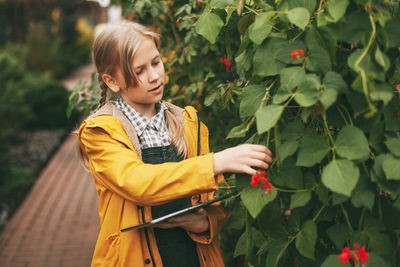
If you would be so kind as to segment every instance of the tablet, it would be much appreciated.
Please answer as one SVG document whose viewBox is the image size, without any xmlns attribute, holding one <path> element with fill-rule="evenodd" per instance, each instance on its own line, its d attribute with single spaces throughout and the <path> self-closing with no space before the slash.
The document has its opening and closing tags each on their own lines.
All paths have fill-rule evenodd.
<svg viewBox="0 0 400 267">
<path fill-rule="evenodd" d="M 149 222 L 145 222 L 141 224 L 134 226 L 122 229 L 121 228 L 121 232 L 123 232 L 135 229 L 139 229 L 152 225 L 162 222 L 176 216 L 181 215 L 188 212 L 194 211 L 199 208 L 207 206 L 213 203 L 217 202 L 235 195 L 238 192 L 232 192 L 215 198 L 206 202 L 205 202 L 189 207 L 173 212 L 158 218 L 154 219 Z"/>
</svg>

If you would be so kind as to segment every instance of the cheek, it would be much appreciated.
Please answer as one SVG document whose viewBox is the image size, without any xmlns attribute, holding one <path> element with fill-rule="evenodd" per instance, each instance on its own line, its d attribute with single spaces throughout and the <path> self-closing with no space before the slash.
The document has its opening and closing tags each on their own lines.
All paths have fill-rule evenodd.
<svg viewBox="0 0 400 267">
<path fill-rule="evenodd" d="M 159 63 L 158 69 L 159 73 L 163 75 L 164 75 L 165 71 L 164 65 L 162 62 L 160 65 Z"/>
</svg>

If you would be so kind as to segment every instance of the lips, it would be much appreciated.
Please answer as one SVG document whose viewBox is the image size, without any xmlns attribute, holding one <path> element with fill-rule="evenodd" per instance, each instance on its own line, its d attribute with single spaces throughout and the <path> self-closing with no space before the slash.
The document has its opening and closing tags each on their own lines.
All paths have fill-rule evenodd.
<svg viewBox="0 0 400 267">
<path fill-rule="evenodd" d="M 150 90 L 149 91 L 149 92 L 153 92 L 159 90 L 163 84 L 161 83 L 160 85 Z"/>
</svg>

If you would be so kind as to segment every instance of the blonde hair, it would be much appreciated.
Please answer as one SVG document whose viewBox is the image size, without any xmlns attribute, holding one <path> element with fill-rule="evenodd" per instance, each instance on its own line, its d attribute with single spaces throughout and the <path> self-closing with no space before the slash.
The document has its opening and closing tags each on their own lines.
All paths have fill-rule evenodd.
<svg viewBox="0 0 400 267">
<path fill-rule="evenodd" d="M 122 23 L 106 25 L 97 36 L 94 42 L 92 56 L 94 64 L 96 69 L 98 81 L 101 93 L 99 103 L 97 110 L 103 106 L 107 102 L 109 93 L 109 88 L 102 78 L 102 74 L 107 74 L 112 76 L 116 74 L 119 67 L 121 71 L 125 82 L 126 88 L 139 86 L 139 82 L 136 74 L 132 67 L 133 65 L 133 58 L 137 50 L 144 38 L 152 38 L 157 48 L 160 49 L 160 39 L 158 34 L 153 32 L 144 26 L 140 24 L 128 21 L 120 22 Z M 183 125 L 179 123 L 176 117 L 166 108 L 165 113 L 168 129 L 172 144 L 178 154 L 186 158 L 188 147 L 184 132 Z M 87 160 L 82 151 L 79 151 L 80 158 L 87 163 Z"/>
</svg>

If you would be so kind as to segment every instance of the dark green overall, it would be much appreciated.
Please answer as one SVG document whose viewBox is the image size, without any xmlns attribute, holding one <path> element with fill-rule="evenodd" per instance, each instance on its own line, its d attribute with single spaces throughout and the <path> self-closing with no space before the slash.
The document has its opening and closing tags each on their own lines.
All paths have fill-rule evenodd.
<svg viewBox="0 0 400 267">
<path fill-rule="evenodd" d="M 177 227 L 169 229 L 154 228 L 154 231 L 158 249 L 161 256 L 164 267 L 184 267 L 188 266 L 193 267 L 200 267 L 195 242 L 191 239 L 183 228 Z M 177 154 L 170 144 L 170 146 L 154 147 L 142 149 L 142 159 L 144 163 L 155 164 L 160 164 L 166 162 L 178 162 L 182 160 Z M 151 210 L 153 219 L 157 218 L 177 210 L 191 206 L 191 198 L 189 197 L 177 199 L 165 204 L 156 206 L 152 206 Z"/>
</svg>

